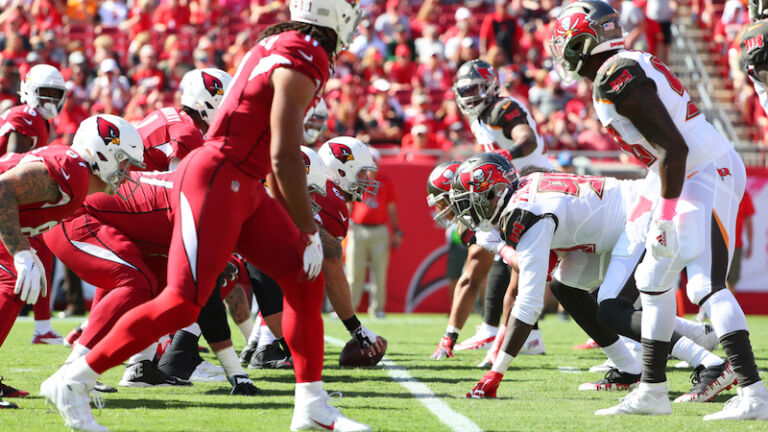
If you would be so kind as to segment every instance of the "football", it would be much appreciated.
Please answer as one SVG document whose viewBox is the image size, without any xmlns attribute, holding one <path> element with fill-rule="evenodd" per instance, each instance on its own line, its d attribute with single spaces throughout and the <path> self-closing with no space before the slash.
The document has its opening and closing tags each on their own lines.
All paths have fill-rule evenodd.
<svg viewBox="0 0 768 432">
<path fill-rule="evenodd" d="M 353 337 L 350 341 L 348 341 L 342 350 L 339 359 L 339 365 L 343 367 L 369 367 L 377 365 L 384 355 L 386 351 L 387 345 L 386 339 L 382 338 L 384 342 L 384 350 L 376 355 L 371 357 L 360 353 L 360 346 Z"/>
</svg>

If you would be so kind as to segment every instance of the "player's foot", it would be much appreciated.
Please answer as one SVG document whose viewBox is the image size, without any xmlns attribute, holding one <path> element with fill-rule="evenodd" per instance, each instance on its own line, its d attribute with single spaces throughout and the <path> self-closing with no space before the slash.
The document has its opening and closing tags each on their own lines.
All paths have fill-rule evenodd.
<svg viewBox="0 0 768 432">
<path fill-rule="evenodd" d="M 542 338 L 539 330 L 531 330 L 529 335 L 522 347 L 518 355 L 542 355 L 546 354 L 546 353 Z"/>
<path fill-rule="evenodd" d="M 585 343 L 574 346 L 575 351 L 576 350 L 586 350 L 600 348 L 598 344 L 592 339 L 590 337 Z"/>
<path fill-rule="evenodd" d="M 11 402 L 5 401 L 1 399 L 0 400 L 0 409 L 15 409 L 19 407 L 15 404 Z"/>
<path fill-rule="evenodd" d="M 497 391 L 501 381 L 503 378 L 503 374 L 492 370 L 487 372 L 475 386 L 464 397 L 469 398 L 478 399 L 483 398 L 497 398 Z"/>
<path fill-rule="evenodd" d="M 236 375 L 229 378 L 229 381 L 233 386 L 230 392 L 231 395 L 258 396 L 262 395 L 262 391 L 254 385 L 251 379 L 246 375 Z"/>
<path fill-rule="evenodd" d="M 684 361 L 678 361 L 674 366 L 674 368 L 679 369 L 686 369 L 691 368 L 691 366 L 688 362 Z"/>
<path fill-rule="evenodd" d="M 719 344 L 719 340 L 714 330 L 710 324 L 704 324 L 699 326 L 699 328 L 693 332 L 690 338 L 693 342 L 709 351 L 713 351 Z"/>
<path fill-rule="evenodd" d="M 204 360 L 195 368 L 188 381 L 197 382 L 226 382 L 227 380 L 226 374 L 223 367 L 214 365 Z"/>
<path fill-rule="evenodd" d="M 43 344 L 60 345 L 64 344 L 64 338 L 60 335 L 54 330 L 52 330 L 42 334 L 35 332 L 31 342 L 33 344 Z"/>
<path fill-rule="evenodd" d="M 594 415 L 623 415 L 627 414 L 646 415 L 667 415 L 671 414 L 671 404 L 666 389 L 663 391 L 655 391 L 645 388 L 641 384 L 626 396 L 622 398 L 618 405 L 608 408 L 596 411 Z"/>
<path fill-rule="evenodd" d="M 60 370 L 43 382 L 40 389 L 41 395 L 45 397 L 46 401 L 54 404 L 58 411 L 65 421 L 66 426 L 75 430 L 94 432 L 108 432 L 108 429 L 97 422 L 93 416 L 90 406 L 90 392 L 92 389 L 92 385 L 74 381 L 68 381 L 64 379 Z"/>
<path fill-rule="evenodd" d="M 477 326 L 475 335 L 454 346 L 454 351 L 488 349 L 494 341 L 498 328 L 482 324 L 484 325 Z"/>
<path fill-rule="evenodd" d="M 279 342 L 276 340 L 270 344 L 260 347 L 253 356 L 248 366 L 249 369 L 290 369 L 293 367 L 288 356 L 284 353 L 280 347 Z"/>
<path fill-rule="evenodd" d="M 68 333 L 64 340 L 63 344 L 66 346 L 71 346 L 79 339 L 83 332 L 83 329 L 79 326 L 74 329 Z"/>
<path fill-rule="evenodd" d="M 630 374 L 613 368 L 608 371 L 603 379 L 595 382 L 584 383 L 579 386 L 578 390 L 583 391 L 620 391 L 629 390 L 637 385 L 640 379 L 640 374 Z"/>
<path fill-rule="evenodd" d="M 594 373 L 604 373 L 608 372 L 612 369 L 616 369 L 616 366 L 612 360 L 608 359 L 599 365 L 597 365 L 590 367 L 589 372 Z"/>
<path fill-rule="evenodd" d="M 336 408 L 330 404 L 328 395 L 324 390 L 320 390 L 319 394 L 301 397 L 297 394 L 295 401 L 295 409 L 290 427 L 291 431 L 314 430 L 331 430 L 339 432 L 362 432 L 371 431 L 370 427 L 364 424 L 357 422 L 346 417 Z"/>
<path fill-rule="evenodd" d="M 29 392 L 23 390 L 19 390 L 8 385 L 2 383 L 4 377 L 0 377 L 0 398 L 7 397 L 5 398 L 24 397 L 29 396 Z"/>
<path fill-rule="evenodd" d="M 249 340 L 244 348 L 241 352 L 239 356 L 240 361 L 242 366 L 247 366 L 250 362 L 258 346 L 258 339 L 252 339 L 254 340 Z"/>
<path fill-rule="evenodd" d="M 710 400 L 719 393 L 730 388 L 736 379 L 736 375 L 730 365 L 727 361 L 722 364 L 717 366 L 706 368 L 702 365 L 696 368 L 690 378 L 694 386 L 687 392 L 673 401 L 677 403 L 686 402 L 705 402 Z"/>
<path fill-rule="evenodd" d="M 95 385 L 94 386 L 93 390 L 100 393 L 116 393 L 119 391 L 114 387 L 110 386 L 97 381 Z"/>
<path fill-rule="evenodd" d="M 721 411 L 703 417 L 703 421 L 720 420 L 768 420 L 768 397 L 760 395 L 747 395 L 742 387 L 738 387 L 737 392 L 738 394 L 727 401 Z"/>
<path fill-rule="evenodd" d="M 176 377 L 170 376 L 161 370 L 150 360 L 144 360 L 127 366 L 123 376 L 118 385 L 125 387 L 141 387 L 164 386 L 189 386 L 193 384 L 189 381 Z"/>
</svg>

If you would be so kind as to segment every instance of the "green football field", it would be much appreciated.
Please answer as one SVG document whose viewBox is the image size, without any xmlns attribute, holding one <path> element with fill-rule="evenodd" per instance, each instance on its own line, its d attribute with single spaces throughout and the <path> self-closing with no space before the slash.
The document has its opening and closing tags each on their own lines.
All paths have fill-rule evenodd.
<svg viewBox="0 0 768 432">
<path fill-rule="evenodd" d="M 366 325 L 389 340 L 388 352 L 384 364 L 372 369 L 343 369 L 338 367 L 339 342 L 348 340 L 348 336 L 339 321 L 326 320 L 326 356 L 324 378 L 327 391 L 343 393 L 333 402 L 348 416 L 381 431 L 682 431 L 727 431 L 768 430 L 766 422 L 702 422 L 701 416 L 720 410 L 724 401 L 736 394 L 733 389 L 716 397 L 715 403 L 673 405 L 673 415 L 658 417 L 595 417 L 594 410 L 614 405 L 623 394 L 614 392 L 578 392 L 579 383 L 601 378 L 601 374 L 588 373 L 589 367 L 605 360 L 600 351 L 575 351 L 571 347 L 585 340 L 585 335 L 572 321 L 562 322 L 552 316 L 543 319 L 540 324 L 547 352 L 544 356 L 521 356 L 514 361 L 501 386 L 498 400 L 469 400 L 462 397 L 485 372 L 474 367 L 484 356 L 484 351 L 458 352 L 455 358 L 433 361 L 429 357 L 443 333 L 446 317 L 442 315 L 392 315 L 383 320 L 364 320 Z M 288 431 L 293 407 L 292 371 L 248 371 L 265 395 L 260 397 L 228 396 L 229 385 L 225 383 L 198 383 L 188 388 L 120 389 L 119 393 L 104 395 L 106 406 L 95 414 L 98 421 L 113 431 L 185 432 L 190 431 Z M 65 431 L 61 417 L 37 395 L 40 383 L 57 369 L 69 353 L 67 347 L 30 345 L 33 326 L 31 321 L 22 318 L 16 325 L 0 351 L 0 372 L 9 384 L 31 392 L 26 399 L 12 399 L 21 409 L 0 411 L 0 429 L 4 431 Z M 749 317 L 750 329 L 758 365 L 768 369 L 768 317 Z M 672 360 L 668 373 L 672 399 L 690 388 L 690 370 L 674 370 Z M 54 327 L 64 335 L 77 324 L 76 319 L 54 320 Z M 104 383 L 116 385 L 123 371 L 121 366 L 103 376 Z M 480 323 L 480 317 L 473 315 L 460 339 L 471 336 L 473 324 Z M 233 335 L 237 350 L 244 345 L 239 333 L 233 326 Z M 204 355 L 208 361 L 216 362 L 212 355 Z"/>
</svg>

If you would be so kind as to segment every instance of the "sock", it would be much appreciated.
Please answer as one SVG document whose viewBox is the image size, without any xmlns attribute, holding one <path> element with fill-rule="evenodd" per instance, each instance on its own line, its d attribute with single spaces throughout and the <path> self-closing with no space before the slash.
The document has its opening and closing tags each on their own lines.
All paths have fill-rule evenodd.
<svg viewBox="0 0 768 432">
<path fill-rule="evenodd" d="M 740 330 L 725 335 L 720 338 L 722 346 L 738 380 L 738 386 L 743 388 L 753 384 L 759 382 L 760 378 L 754 358 L 754 354 L 751 345 L 748 331 L 744 330 Z"/>
<path fill-rule="evenodd" d="M 319 380 L 318 381 L 308 382 L 304 382 L 296 383 L 295 392 L 295 396 L 296 404 L 298 407 L 298 402 L 301 400 L 311 399 L 315 399 L 323 389 L 323 381 Z"/>
<path fill-rule="evenodd" d="M 93 385 L 99 379 L 99 374 L 93 370 L 91 366 L 86 362 L 85 357 L 81 357 L 64 369 L 63 373 L 65 380 L 78 382 Z"/>
<path fill-rule="evenodd" d="M 81 330 L 85 330 L 88 326 L 89 321 L 87 318 L 86 320 L 82 322 L 79 326 L 79 327 Z"/>
<path fill-rule="evenodd" d="M 274 335 L 271 331 L 268 326 L 265 325 L 260 327 L 260 331 L 258 341 L 257 349 L 263 346 L 269 345 L 273 343 L 276 339 Z"/>
<path fill-rule="evenodd" d="M 35 333 L 38 334 L 45 334 L 54 330 L 52 328 L 50 319 L 45 319 L 47 320 L 36 320 L 34 321 Z"/>
<path fill-rule="evenodd" d="M 240 364 L 239 359 L 233 347 L 231 346 L 215 352 L 215 354 L 225 371 L 227 377 L 231 377 L 241 375 L 247 376 L 247 374 Z"/>
<path fill-rule="evenodd" d="M 254 327 L 253 322 L 250 317 L 241 323 L 237 324 L 237 325 L 241 332 L 245 341 L 247 342 L 249 338 L 252 333 Z"/>
<path fill-rule="evenodd" d="M 260 333 L 261 325 L 256 325 L 258 326 L 254 326 L 247 341 L 248 344 L 257 344 L 258 342 Z"/>
<path fill-rule="evenodd" d="M 196 368 L 203 360 L 200 356 L 198 350 L 199 337 L 192 334 L 184 330 L 179 330 L 174 335 L 173 339 L 158 363 L 158 368 L 167 374 L 184 379 L 188 380 Z"/>
<path fill-rule="evenodd" d="M 642 367 L 640 363 L 638 363 L 632 353 L 623 342 L 622 340 L 618 340 L 610 345 L 605 347 L 601 347 L 602 350 L 620 371 L 630 374 L 634 374 L 636 375 L 641 373 Z"/>
<path fill-rule="evenodd" d="M 641 376 L 641 383 L 662 383 L 666 382 L 666 364 L 670 342 L 656 341 L 642 338 L 643 352 L 643 368 Z"/>
<path fill-rule="evenodd" d="M 694 368 L 702 365 L 707 368 L 720 365 L 725 361 L 702 347 L 696 344 L 690 339 L 686 337 L 681 337 L 675 344 L 672 349 L 672 355 L 687 362 Z"/>
<path fill-rule="evenodd" d="M 656 393 L 668 393 L 666 382 L 652 383 L 642 382 L 639 384 L 639 388 L 644 391 L 648 391 Z"/>
<path fill-rule="evenodd" d="M 145 360 L 153 360 L 156 349 L 156 344 L 153 343 L 149 346 L 143 350 L 135 354 L 128 359 L 127 364 L 129 365 L 133 364 L 138 363 Z"/>
<path fill-rule="evenodd" d="M 504 351 L 500 351 L 496 357 L 493 366 L 491 370 L 498 373 L 503 374 L 507 371 L 512 361 L 515 357 L 511 355 Z"/>
<path fill-rule="evenodd" d="M 683 318 L 677 317 L 675 323 L 675 331 L 691 339 L 691 335 L 695 333 L 703 325 L 694 321 L 688 320 Z"/>
<path fill-rule="evenodd" d="M 742 391 L 745 396 L 759 396 L 764 398 L 768 396 L 768 390 L 765 386 L 761 380 L 747 386 L 742 387 Z"/>
<path fill-rule="evenodd" d="M 78 359 L 85 356 L 90 350 L 90 349 L 80 344 L 76 341 L 72 346 L 72 350 L 70 354 L 66 359 L 65 364 L 72 363 Z"/>
<path fill-rule="evenodd" d="M 182 330 L 187 332 L 199 338 L 201 334 L 202 330 L 197 322 L 194 323 L 188 326 L 183 329 Z"/>
<path fill-rule="evenodd" d="M 460 333 L 461 329 L 451 325 L 448 325 L 445 332 L 448 333 L 456 333 L 457 335 Z"/>
<path fill-rule="evenodd" d="M 477 332 L 478 335 L 487 336 L 495 335 L 498 331 L 498 327 L 490 325 L 485 322 L 484 321 L 478 329 Z"/>
</svg>

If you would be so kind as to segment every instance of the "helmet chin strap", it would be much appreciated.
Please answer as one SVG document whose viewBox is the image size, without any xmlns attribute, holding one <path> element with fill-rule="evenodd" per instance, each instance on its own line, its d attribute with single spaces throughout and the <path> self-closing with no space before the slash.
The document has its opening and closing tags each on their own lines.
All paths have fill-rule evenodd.
<svg viewBox="0 0 768 432">
<path fill-rule="evenodd" d="M 587 52 L 589 51 L 590 47 L 591 39 L 586 39 L 583 47 L 582 52 L 579 56 L 579 61 L 577 64 L 576 68 L 574 69 L 574 73 L 581 75 L 581 70 L 584 65 L 584 62 L 588 59 Z"/>
</svg>

